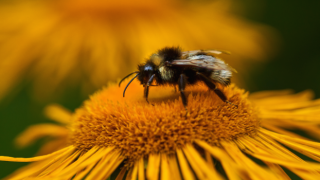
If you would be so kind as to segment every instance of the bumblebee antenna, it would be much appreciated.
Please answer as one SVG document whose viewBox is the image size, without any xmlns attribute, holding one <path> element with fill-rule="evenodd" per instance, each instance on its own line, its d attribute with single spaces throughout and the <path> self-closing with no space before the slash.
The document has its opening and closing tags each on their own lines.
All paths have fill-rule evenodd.
<svg viewBox="0 0 320 180">
<path fill-rule="evenodd" d="M 139 74 L 138 72 L 128 83 L 124 90 L 123 95 L 124 98 L 125 96 L 125 92 L 127 88 L 130 84 Z M 128 76 L 124 78 L 124 79 L 128 77 L 129 75 Z M 130 75 L 133 74 L 132 72 Z M 121 82 L 120 81 L 120 83 L 121 83 Z"/>
<path fill-rule="evenodd" d="M 133 74 L 135 73 L 139 73 L 139 71 L 138 71 L 131 73 L 124 77 L 119 83 L 119 88 L 122 82 Z"/>
</svg>

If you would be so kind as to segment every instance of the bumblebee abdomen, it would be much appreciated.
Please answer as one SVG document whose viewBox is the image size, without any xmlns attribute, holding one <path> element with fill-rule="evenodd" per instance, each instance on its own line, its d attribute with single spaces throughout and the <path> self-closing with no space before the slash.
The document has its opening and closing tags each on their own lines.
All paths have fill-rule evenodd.
<svg viewBox="0 0 320 180">
<path fill-rule="evenodd" d="M 228 70 L 216 70 L 212 71 L 212 72 L 210 76 L 211 79 L 224 85 L 226 85 L 230 84 L 230 79 L 232 76 L 232 72 Z"/>
</svg>

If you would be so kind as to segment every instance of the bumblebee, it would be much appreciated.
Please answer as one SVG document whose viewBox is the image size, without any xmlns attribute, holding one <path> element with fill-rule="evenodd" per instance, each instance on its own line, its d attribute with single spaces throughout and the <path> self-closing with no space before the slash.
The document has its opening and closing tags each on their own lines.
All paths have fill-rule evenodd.
<svg viewBox="0 0 320 180">
<path fill-rule="evenodd" d="M 220 54 L 228 52 L 226 52 L 215 50 L 203 50 L 183 51 L 178 47 L 165 47 L 149 57 L 145 63 L 138 65 L 138 71 L 129 74 L 119 82 L 119 88 L 122 81 L 134 74 L 136 74 L 127 84 L 123 92 L 123 97 L 125 97 L 126 90 L 132 81 L 136 78 L 140 81 L 144 88 L 144 97 L 148 103 L 149 86 L 152 86 L 153 81 L 155 81 L 156 86 L 167 85 L 171 85 L 175 87 L 178 85 L 182 101 L 185 108 L 187 111 L 187 99 L 185 93 L 185 89 L 186 85 L 191 85 L 200 81 L 204 82 L 209 89 L 214 91 L 222 101 L 232 104 L 221 90 L 217 88 L 217 83 L 226 86 L 230 84 L 230 80 L 232 76 L 232 72 L 237 72 L 222 60 L 214 56 Z"/>
</svg>

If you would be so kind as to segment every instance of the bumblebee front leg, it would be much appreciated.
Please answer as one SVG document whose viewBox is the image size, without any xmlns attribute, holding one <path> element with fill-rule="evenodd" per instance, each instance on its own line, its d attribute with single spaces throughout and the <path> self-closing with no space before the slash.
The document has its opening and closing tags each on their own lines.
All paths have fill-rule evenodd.
<svg viewBox="0 0 320 180">
<path fill-rule="evenodd" d="M 144 92 L 144 97 L 145 97 L 147 102 L 149 103 L 148 99 L 149 87 L 151 84 L 155 75 L 154 73 L 149 79 L 145 87 Z"/>
<path fill-rule="evenodd" d="M 178 80 L 179 90 L 181 95 L 182 101 L 186 111 L 187 111 L 187 99 L 184 92 L 187 81 L 186 75 L 184 74 L 180 74 L 179 81 Z"/>
</svg>

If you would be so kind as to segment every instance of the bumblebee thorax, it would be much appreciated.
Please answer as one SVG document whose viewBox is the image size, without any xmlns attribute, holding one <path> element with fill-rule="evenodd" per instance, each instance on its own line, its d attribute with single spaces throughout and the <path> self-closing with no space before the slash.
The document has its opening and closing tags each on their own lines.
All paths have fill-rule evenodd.
<svg viewBox="0 0 320 180">
<path fill-rule="evenodd" d="M 174 75 L 174 71 L 171 69 L 165 66 L 161 66 L 159 69 L 160 75 L 163 80 L 167 80 L 166 81 L 171 79 Z"/>
</svg>

